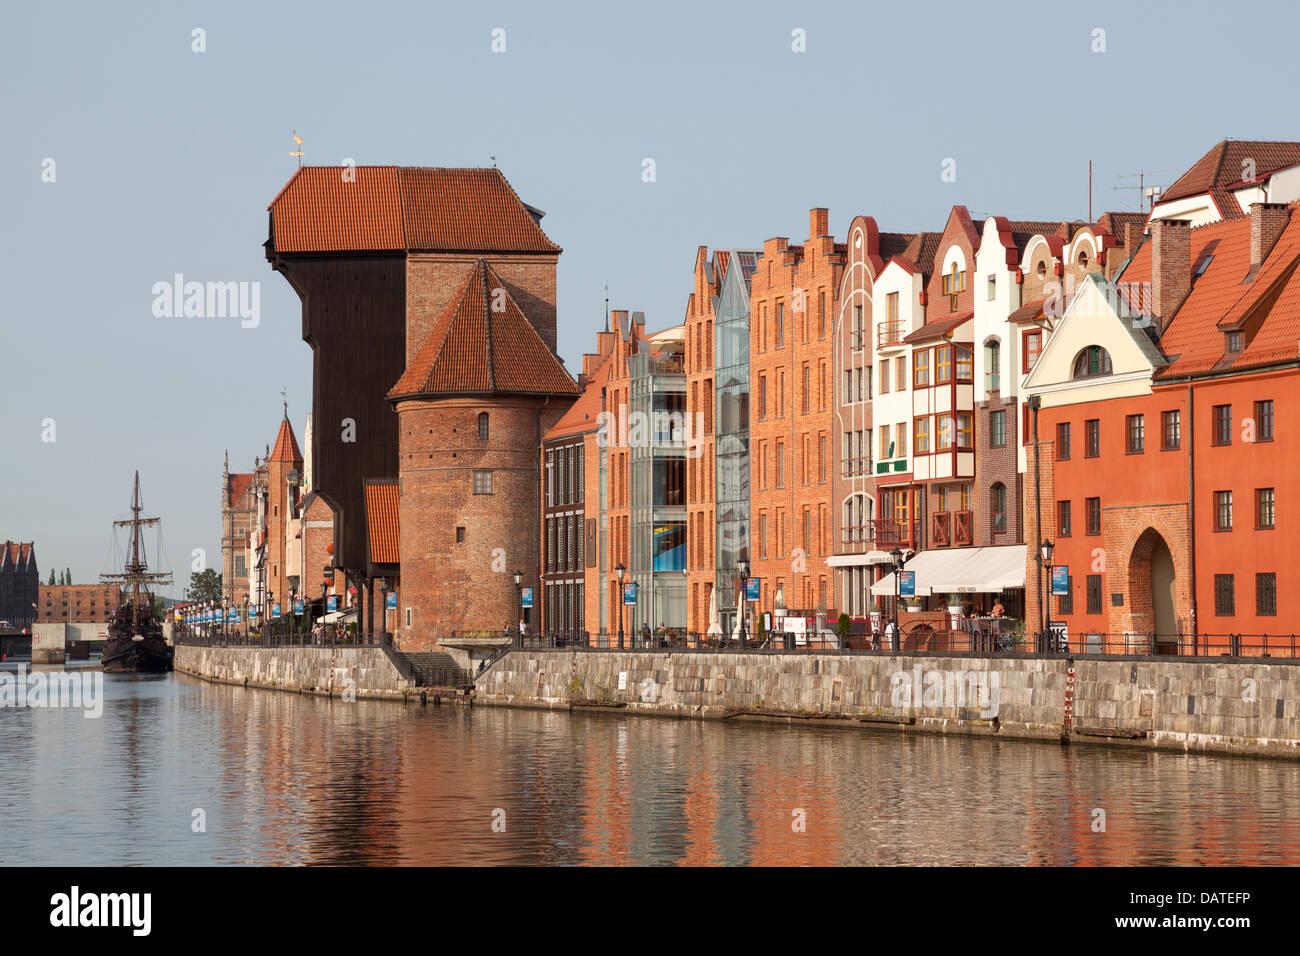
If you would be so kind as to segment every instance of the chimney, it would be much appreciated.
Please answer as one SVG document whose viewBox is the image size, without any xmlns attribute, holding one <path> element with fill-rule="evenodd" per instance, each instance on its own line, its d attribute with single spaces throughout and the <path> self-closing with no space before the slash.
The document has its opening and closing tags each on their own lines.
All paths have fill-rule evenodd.
<svg viewBox="0 0 1300 956">
<path fill-rule="evenodd" d="M 1190 251 L 1190 222 L 1186 220 L 1172 220 L 1159 219 L 1151 221 L 1152 245 L 1152 309 L 1158 324 L 1158 331 L 1163 333 L 1190 289 L 1191 272 Z"/>
<path fill-rule="evenodd" d="M 810 241 L 820 237 L 829 235 L 828 214 L 828 209 L 824 208 L 814 208 L 810 210 L 810 218 L 809 237 Z"/>
<path fill-rule="evenodd" d="M 1250 273 L 1253 275 L 1263 263 L 1283 231 L 1289 219 L 1289 208 L 1287 204 L 1271 203 L 1252 203 L 1249 210 L 1250 220 Z"/>
</svg>

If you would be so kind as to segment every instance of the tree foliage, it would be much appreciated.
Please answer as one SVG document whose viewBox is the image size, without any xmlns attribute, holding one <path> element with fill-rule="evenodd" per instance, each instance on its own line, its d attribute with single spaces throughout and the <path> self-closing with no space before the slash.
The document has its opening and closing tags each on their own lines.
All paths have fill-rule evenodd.
<svg viewBox="0 0 1300 956">
<path fill-rule="evenodd" d="M 195 602 L 214 601 L 220 602 L 222 595 L 222 575 L 214 569 L 209 568 L 202 571 L 191 573 L 191 581 L 186 596 L 187 600 Z"/>
</svg>

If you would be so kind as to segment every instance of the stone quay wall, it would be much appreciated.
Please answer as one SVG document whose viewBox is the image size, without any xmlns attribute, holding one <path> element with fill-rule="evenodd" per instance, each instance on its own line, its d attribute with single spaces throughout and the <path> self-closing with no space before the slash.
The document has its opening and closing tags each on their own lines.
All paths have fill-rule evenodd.
<svg viewBox="0 0 1300 956">
<path fill-rule="evenodd" d="M 335 648 L 298 647 L 268 648 L 195 646 L 183 644 L 175 646 L 175 670 L 217 682 L 327 696 L 341 697 L 351 692 L 359 699 L 387 699 L 401 701 L 419 697 L 421 691 L 409 680 L 404 678 L 381 648 L 370 646 Z"/>
<path fill-rule="evenodd" d="M 1150 748 L 1300 758 L 1300 666 L 1254 661 L 1220 661 L 1210 658 L 1079 657 L 1075 659 L 922 654 L 879 655 L 512 651 L 476 680 L 476 704 L 576 709 L 678 717 L 762 720 L 1044 740 L 1068 740 Z M 1073 671 L 1072 713 L 1066 733 L 1067 684 Z"/>
</svg>

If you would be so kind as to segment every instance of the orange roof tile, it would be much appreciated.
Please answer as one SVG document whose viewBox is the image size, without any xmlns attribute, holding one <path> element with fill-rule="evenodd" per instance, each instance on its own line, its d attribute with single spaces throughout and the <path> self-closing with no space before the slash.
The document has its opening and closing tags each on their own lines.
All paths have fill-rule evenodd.
<svg viewBox="0 0 1300 956">
<path fill-rule="evenodd" d="M 290 423 L 286 417 L 281 424 L 268 461 L 297 463 L 301 465 L 303 458 Z"/>
<path fill-rule="evenodd" d="M 1241 183 L 1244 173 L 1253 170 L 1255 179 L 1262 179 L 1281 169 L 1300 164 L 1300 142 L 1278 142 L 1223 140 L 1214 146 L 1159 196 L 1160 203 L 1207 193 L 1212 193 L 1223 218 L 1238 218 L 1243 215 L 1238 204 L 1223 188 Z"/>
<path fill-rule="evenodd" d="M 543 442 L 587 433 L 596 430 L 598 426 L 598 416 L 602 408 L 602 391 L 610 379 L 613 365 L 611 358 L 614 350 L 610 349 L 585 384 L 582 394 L 544 436 Z"/>
<path fill-rule="evenodd" d="M 300 168 L 271 203 L 271 245 L 279 253 L 375 251 L 561 252 L 538 225 L 541 214 L 522 202 L 498 168 L 344 167 L 304 167 Z"/>
<path fill-rule="evenodd" d="M 396 564 L 400 562 L 400 532 L 398 486 L 395 479 L 367 479 L 365 486 L 365 492 L 370 562 L 376 564 Z"/>
<path fill-rule="evenodd" d="M 228 475 L 227 492 L 227 505 L 232 505 L 239 503 L 251 485 L 254 477 L 252 473 L 232 473 Z"/>
<path fill-rule="evenodd" d="M 388 396 L 390 400 L 430 393 L 488 392 L 563 395 L 578 395 L 578 385 L 538 335 L 495 272 L 481 257 L 474 265 L 462 290 L 454 297 Z"/>
</svg>

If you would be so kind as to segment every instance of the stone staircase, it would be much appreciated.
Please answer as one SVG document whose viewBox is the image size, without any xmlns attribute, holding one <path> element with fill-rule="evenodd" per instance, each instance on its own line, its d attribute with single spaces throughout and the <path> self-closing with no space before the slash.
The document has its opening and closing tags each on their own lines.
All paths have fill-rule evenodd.
<svg viewBox="0 0 1300 956">
<path fill-rule="evenodd" d="M 419 687 L 445 687 L 461 689 L 472 685 L 472 681 L 463 669 L 458 666 L 452 656 L 444 652 L 395 652 L 407 663 L 411 676 Z"/>
</svg>

